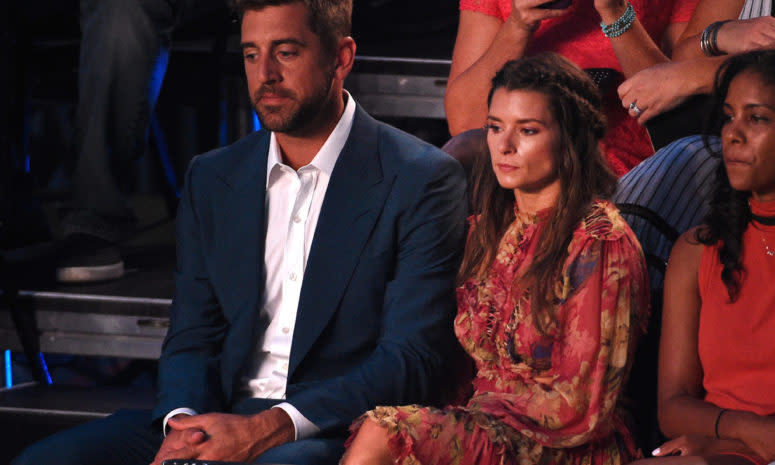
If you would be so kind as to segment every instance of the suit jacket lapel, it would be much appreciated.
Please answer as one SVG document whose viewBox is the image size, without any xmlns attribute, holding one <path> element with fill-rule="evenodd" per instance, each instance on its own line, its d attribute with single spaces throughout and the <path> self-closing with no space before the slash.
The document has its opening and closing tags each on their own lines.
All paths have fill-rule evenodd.
<svg viewBox="0 0 775 465">
<path fill-rule="evenodd" d="M 216 174 L 223 187 L 217 197 L 218 208 L 222 210 L 221 225 L 225 226 L 219 249 L 223 251 L 223 260 L 219 262 L 225 276 L 223 291 L 231 297 L 228 302 L 241 312 L 239 322 L 233 330 L 243 334 L 235 339 L 243 341 L 229 360 L 224 360 L 224 371 L 236 373 L 241 368 L 252 351 L 262 331 L 266 329 L 258 317 L 260 313 L 260 305 L 264 288 L 264 254 L 266 227 L 265 203 L 266 193 L 266 167 L 270 133 L 262 131 L 238 142 L 232 151 L 243 155 L 232 158 L 233 163 L 225 166 Z M 230 390 L 231 385 L 224 385 L 225 390 Z"/>
<path fill-rule="evenodd" d="M 338 306 L 360 257 L 360 253 L 367 240 L 380 213 L 390 187 L 384 182 L 378 145 L 378 127 L 376 122 L 358 106 L 349 137 L 336 163 L 325 196 L 308 259 L 298 307 L 289 364 L 289 379 L 322 331 Z"/>
</svg>

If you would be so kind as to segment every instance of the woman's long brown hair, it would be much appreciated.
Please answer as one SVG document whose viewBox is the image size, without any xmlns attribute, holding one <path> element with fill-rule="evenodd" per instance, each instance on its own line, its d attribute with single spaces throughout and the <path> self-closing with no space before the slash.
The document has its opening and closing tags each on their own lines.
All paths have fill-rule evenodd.
<svg viewBox="0 0 775 465">
<path fill-rule="evenodd" d="M 568 253 L 567 249 L 575 228 L 588 211 L 593 199 L 610 197 L 616 187 L 616 178 L 602 156 L 599 145 L 606 128 L 600 93 L 586 73 L 566 59 L 554 53 L 545 53 L 506 63 L 493 79 L 488 106 L 496 89 L 531 91 L 540 92 L 548 97 L 552 113 L 558 123 L 561 134 L 561 149 L 554 155 L 561 186 L 561 193 L 540 236 L 536 254 L 525 275 L 517 278 L 529 289 L 536 326 L 543 334 L 554 319 L 555 287 Z M 466 244 L 463 260 L 458 277 L 460 284 L 469 278 L 485 279 L 503 234 L 514 219 L 514 191 L 500 187 L 491 166 L 489 151 L 483 150 L 488 155 L 476 158 L 473 169 L 472 210 L 477 219 Z"/>
</svg>

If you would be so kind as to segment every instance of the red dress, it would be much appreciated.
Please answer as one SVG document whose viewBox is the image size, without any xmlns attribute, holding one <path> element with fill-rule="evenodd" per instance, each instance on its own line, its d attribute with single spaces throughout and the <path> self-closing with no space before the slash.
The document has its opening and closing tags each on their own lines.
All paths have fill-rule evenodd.
<svg viewBox="0 0 775 465">
<path fill-rule="evenodd" d="M 582 68 L 609 68 L 622 71 L 608 39 L 601 32 L 599 16 L 594 8 L 594 0 L 574 0 L 567 14 L 543 21 L 531 40 L 526 53 L 531 54 L 543 51 L 552 51 L 562 54 Z M 605 155 L 613 171 L 620 177 L 642 160 L 654 153 L 647 131 L 630 117 L 618 99 L 614 98 L 606 102 L 606 112 L 609 130 L 603 142 Z M 660 44 L 664 32 L 668 25 L 673 23 L 686 22 L 690 19 L 698 0 L 630 0 L 639 20 L 656 44 Z M 484 13 L 504 21 L 511 14 L 511 0 L 460 0 L 460 9 Z"/>
<path fill-rule="evenodd" d="M 474 394 L 465 405 L 437 409 L 417 406 L 381 407 L 367 413 L 352 429 L 356 432 L 363 418 L 370 417 L 389 429 L 391 448 L 396 464 L 454 464 L 458 465 L 533 464 L 569 464 L 616 465 L 628 462 L 635 454 L 630 435 L 617 412 L 617 401 L 628 372 L 636 334 L 645 322 L 648 310 L 648 286 L 644 260 L 636 238 L 611 202 L 597 201 L 575 230 L 555 293 L 557 321 L 551 322 L 546 335 L 537 332 L 530 309 L 531 300 L 517 279 L 532 262 L 542 221 L 538 216 L 520 213 L 505 233 L 486 280 L 469 279 L 458 290 L 458 312 L 454 328 L 462 346 L 475 362 Z"/>
</svg>

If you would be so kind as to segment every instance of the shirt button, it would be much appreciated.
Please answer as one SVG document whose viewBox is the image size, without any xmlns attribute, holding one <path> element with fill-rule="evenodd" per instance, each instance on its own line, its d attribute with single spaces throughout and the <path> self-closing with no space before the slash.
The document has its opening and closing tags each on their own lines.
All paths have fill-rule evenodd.
<svg viewBox="0 0 775 465">
<path fill-rule="evenodd" d="M 292 281 L 296 281 L 296 279 L 297 277 L 295 272 L 291 272 L 289 275 L 289 279 Z"/>
<path fill-rule="evenodd" d="M 283 326 L 282 331 L 284 334 L 288 334 L 290 332 L 290 328 L 286 327 L 284 327 Z"/>
<path fill-rule="evenodd" d="M 293 222 L 296 223 L 300 223 L 301 221 L 301 220 L 300 216 L 296 215 L 293 219 Z"/>
</svg>

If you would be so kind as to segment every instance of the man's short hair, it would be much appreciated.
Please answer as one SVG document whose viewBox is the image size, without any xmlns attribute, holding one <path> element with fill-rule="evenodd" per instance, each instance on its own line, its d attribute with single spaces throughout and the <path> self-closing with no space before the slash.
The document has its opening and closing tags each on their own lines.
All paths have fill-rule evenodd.
<svg viewBox="0 0 775 465">
<path fill-rule="evenodd" d="M 353 0 L 231 0 L 232 7 L 241 20 L 246 11 L 255 10 L 260 10 L 266 7 L 290 4 L 300 2 L 306 7 L 307 13 L 308 26 L 320 39 L 326 52 L 331 54 L 335 53 L 339 40 L 351 34 Z"/>
</svg>

